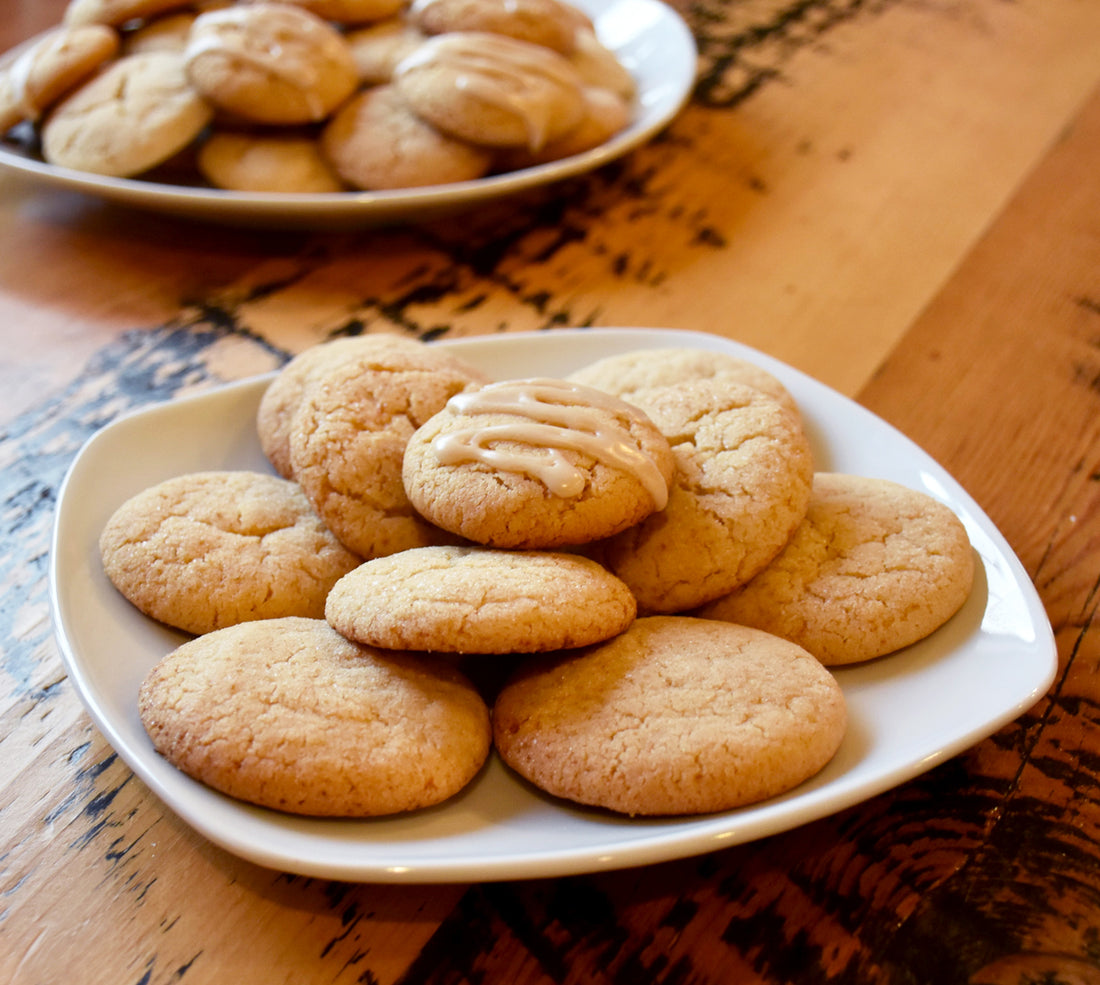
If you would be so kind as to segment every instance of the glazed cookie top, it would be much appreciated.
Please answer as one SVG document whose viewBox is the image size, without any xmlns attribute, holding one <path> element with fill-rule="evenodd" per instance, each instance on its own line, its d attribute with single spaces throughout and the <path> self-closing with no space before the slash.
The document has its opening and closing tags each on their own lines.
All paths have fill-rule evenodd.
<svg viewBox="0 0 1100 985">
<path fill-rule="evenodd" d="M 529 653 L 588 645 L 622 632 L 634 619 L 637 605 L 626 585 L 594 562 L 578 556 L 552 552 L 505 551 L 441 545 L 408 551 L 367 562 L 341 579 L 329 594 L 325 618 L 342 634 L 361 642 L 387 648 L 464 653 Z"/>
<path fill-rule="evenodd" d="M 665 510 L 600 545 L 599 558 L 631 587 L 638 599 L 640 611 L 650 613 L 687 611 L 730 592 L 750 579 L 778 553 L 804 516 L 809 501 L 813 470 L 812 452 L 799 417 L 761 390 L 713 377 L 638 392 L 635 398 L 671 444 L 678 467 Z"/>
<path fill-rule="evenodd" d="M 882 656 L 924 638 L 954 615 L 970 595 L 974 573 L 974 555 L 965 529 L 953 510 L 926 494 L 883 479 L 828 473 L 816 474 L 807 516 L 780 555 L 742 589 L 701 609 L 701 615 L 759 627 L 800 643 L 826 665 L 846 664 Z"/>
<path fill-rule="evenodd" d="M 645 617 L 611 641 L 571 653 L 530 658 L 498 695 L 493 708 L 494 744 L 506 763 L 536 786 L 555 796 L 631 815 L 696 814 L 730 809 L 784 793 L 820 771 L 836 753 L 846 730 L 847 715 L 843 695 L 830 673 L 800 647 L 761 631 L 725 623 L 682 617 Z"/>
<path fill-rule="evenodd" d="M 184 72 L 180 54 L 171 52 L 150 52 L 125 56 L 108 64 L 102 71 L 62 100 L 47 118 L 42 129 L 42 154 L 49 163 L 82 171 L 117 177 L 134 176 L 163 162 L 194 140 L 212 118 L 211 106 L 191 86 Z"/>
<path fill-rule="evenodd" d="M 184 55 L 189 79 L 211 103 L 247 121 L 275 124 L 313 123 L 326 117 L 355 90 L 358 80 L 355 64 L 345 39 L 333 26 L 302 7 L 278 3 L 251 3 L 201 13 L 192 26 Z"/>
<path fill-rule="evenodd" d="M 345 549 L 323 525 L 296 484 L 261 472 L 193 472 L 154 485 L 121 504 L 104 527 L 99 545 L 105 572 L 121 594 L 148 616 L 188 632 L 202 633 L 240 622 L 288 615 L 323 616 L 326 595 L 339 578 L 362 561 Z"/>
<path fill-rule="evenodd" d="M 415 430 L 445 406 L 449 398 L 486 381 L 482 373 L 448 351 L 421 343 L 410 345 L 364 341 L 380 337 L 366 336 L 357 351 L 337 360 L 324 359 L 308 373 L 290 422 L 289 455 L 291 472 L 327 525 L 349 549 L 367 559 L 450 539 L 414 511 L 403 486 L 402 467 L 406 444 Z"/>
<path fill-rule="evenodd" d="M 557 0 L 413 0 L 408 11 L 408 20 L 426 34 L 435 35 L 453 32 L 485 32 L 503 35 L 553 49 L 563 54 L 571 54 L 576 46 L 576 34 L 581 27 L 591 28 L 591 22 L 582 12 Z"/>
<path fill-rule="evenodd" d="M 540 548 L 579 544 L 609 536 L 664 508 L 676 464 L 668 442 L 642 411 L 604 392 L 558 379 L 525 379 L 491 384 L 453 399 L 411 437 L 404 456 L 404 480 L 407 494 L 418 511 L 438 526 L 476 542 L 501 548 Z"/>
<path fill-rule="evenodd" d="M 496 147 L 526 146 L 535 150 L 567 133 L 582 120 L 585 109 L 581 91 L 583 84 L 579 73 L 565 57 L 549 48 L 501 35 L 473 31 L 444 34 L 429 38 L 396 66 L 392 82 L 415 113 L 450 135 L 477 144 Z"/>
<path fill-rule="evenodd" d="M 80 25 L 98 23 L 118 26 L 130 21 L 149 18 L 170 11 L 191 7 L 191 0 L 70 0 L 63 15 L 63 23 L 69 25 Z"/>
<path fill-rule="evenodd" d="M 158 753 L 189 776 L 232 797 L 280 811 L 303 815 L 359 817 L 393 814 L 437 804 L 461 790 L 479 771 L 491 748 L 487 706 L 468 680 L 444 660 L 404 653 L 379 651 L 347 641 L 321 620 L 289 618 L 248 623 L 211 633 L 184 644 L 157 664 L 139 688 L 140 718 Z"/>
</svg>

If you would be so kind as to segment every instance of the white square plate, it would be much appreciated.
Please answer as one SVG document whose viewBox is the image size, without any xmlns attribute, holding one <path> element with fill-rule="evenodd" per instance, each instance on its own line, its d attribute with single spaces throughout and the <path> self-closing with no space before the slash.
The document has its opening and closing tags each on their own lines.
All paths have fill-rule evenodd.
<svg viewBox="0 0 1100 985">
<path fill-rule="evenodd" d="M 1056 653 L 1051 628 L 1034 586 L 1002 536 L 958 483 L 904 435 L 853 402 L 777 360 L 716 336 L 679 331 L 632 329 L 563 329 L 540 333 L 502 335 L 443 343 L 496 378 L 562 375 L 607 355 L 656 346 L 692 346 L 749 358 L 777 376 L 798 400 L 807 424 L 819 469 L 887 478 L 921 490 L 948 504 L 962 518 L 981 562 L 971 598 L 952 620 L 926 640 L 883 659 L 835 670 L 850 709 L 850 729 L 836 757 L 819 775 L 782 797 L 726 813 L 693 818 L 633 819 L 577 808 L 544 796 L 514 777 L 495 757 L 464 792 L 441 806 L 403 816 L 366 820 L 311 819 L 285 815 L 233 801 L 187 778 L 156 754 L 140 723 L 135 696 L 148 669 L 186 638 L 144 617 L 116 592 L 102 571 L 96 542 L 107 519 L 127 497 L 164 478 L 199 469 L 237 468 L 269 469 L 255 435 L 255 411 L 269 376 L 143 410 L 117 420 L 89 440 L 73 463 L 59 494 L 49 581 L 56 631 L 69 676 L 98 727 L 131 768 L 171 809 L 211 841 L 258 864 L 306 875 L 375 882 L 437 882 L 511 879 L 575 874 L 684 857 L 774 834 L 851 806 L 928 770 L 1017 717 L 1045 693 L 1056 671 Z"/>
</svg>

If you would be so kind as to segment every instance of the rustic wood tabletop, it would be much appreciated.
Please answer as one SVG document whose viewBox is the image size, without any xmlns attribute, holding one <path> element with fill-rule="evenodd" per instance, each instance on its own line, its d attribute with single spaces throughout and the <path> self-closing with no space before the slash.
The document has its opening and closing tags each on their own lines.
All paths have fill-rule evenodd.
<svg viewBox="0 0 1100 985">
<path fill-rule="evenodd" d="M 698 45 L 698 73 L 688 106 L 647 144 L 591 173 L 425 224 L 329 231 L 220 225 L 126 206 L 5 169 L 0 172 L 0 478 L 4 501 L 0 654 L 0 979 L 14 983 L 484 983 L 971 983 L 981 985 L 1100 982 L 1100 644 L 1093 632 L 1100 556 L 1100 4 L 1086 0 L 675 0 Z M 340 335 L 386 331 L 429 341 L 572 326 L 684 329 L 736 340 L 803 371 L 885 419 L 932 455 L 976 499 L 1024 565 L 1053 627 L 1059 661 L 1053 686 L 1015 720 L 919 776 L 830 816 L 755 841 L 650 865 L 532 879 L 427 883 L 331 881 L 262 867 L 214 845 L 168 809 L 129 768 L 91 719 L 61 659 L 51 617 L 48 577 L 55 506 L 64 474 L 85 440 L 126 412 L 274 370 L 306 347 Z M 5 50 L 60 20 L 60 0 L 7 0 L 0 41 Z"/>
</svg>

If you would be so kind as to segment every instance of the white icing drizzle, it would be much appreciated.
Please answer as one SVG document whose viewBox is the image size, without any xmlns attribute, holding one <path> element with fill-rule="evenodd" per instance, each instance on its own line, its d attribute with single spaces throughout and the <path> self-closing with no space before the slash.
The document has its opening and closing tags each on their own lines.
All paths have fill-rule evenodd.
<svg viewBox="0 0 1100 985">
<path fill-rule="evenodd" d="M 447 404 L 453 411 L 467 416 L 506 415 L 521 417 L 522 421 L 472 426 L 437 436 L 431 446 L 438 460 L 446 466 L 478 461 L 504 471 L 520 473 L 540 480 L 552 494 L 566 498 L 580 495 L 586 484 L 585 472 L 570 462 L 564 451 L 582 452 L 606 465 L 629 471 L 645 486 L 658 510 L 667 505 L 668 485 L 652 457 L 642 451 L 632 433 L 617 421 L 623 414 L 641 420 L 641 412 L 617 398 L 596 389 L 561 380 L 535 378 L 491 384 L 479 390 L 456 395 Z M 531 451 L 499 447 L 503 442 L 532 447 Z"/>
</svg>

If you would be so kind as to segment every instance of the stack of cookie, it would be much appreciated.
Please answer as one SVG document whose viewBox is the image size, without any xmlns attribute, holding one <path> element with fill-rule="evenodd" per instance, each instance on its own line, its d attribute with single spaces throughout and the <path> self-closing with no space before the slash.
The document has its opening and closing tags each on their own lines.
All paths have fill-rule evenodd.
<svg viewBox="0 0 1100 985">
<path fill-rule="evenodd" d="M 562 0 L 314 0 L 267 2 L 216 0 L 71 0 L 61 25 L 8 59 L 0 70 L 0 132 L 36 145 L 48 164 L 115 177 L 145 177 L 247 192 L 324 193 L 348 190 L 386 190 L 452 183 L 568 157 L 599 146 L 628 125 L 633 115 L 634 79 L 600 39 L 590 18 Z"/>
<path fill-rule="evenodd" d="M 120 505 L 100 539 L 104 567 L 115 586 L 147 615 L 198 635 L 159 663 L 140 690 L 141 717 L 156 749 L 188 774 L 235 797 L 293 813 L 366 816 L 424 807 L 450 798 L 479 772 L 491 748 L 524 780 L 558 799 L 630 815 L 680 815 L 726 810 L 783 793 L 818 773 L 835 756 L 847 726 L 845 699 L 829 667 L 884 656 L 933 632 L 959 609 L 971 591 L 973 556 L 964 527 L 949 509 L 926 495 L 880 480 L 816 472 L 799 409 L 778 380 L 748 362 L 718 353 L 664 348 L 611 357 L 565 378 L 493 381 L 444 349 L 393 336 L 363 336 L 318 346 L 294 358 L 266 389 L 256 418 L 260 443 L 276 473 L 210 473 L 172 479 Z"/>
</svg>

